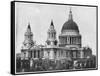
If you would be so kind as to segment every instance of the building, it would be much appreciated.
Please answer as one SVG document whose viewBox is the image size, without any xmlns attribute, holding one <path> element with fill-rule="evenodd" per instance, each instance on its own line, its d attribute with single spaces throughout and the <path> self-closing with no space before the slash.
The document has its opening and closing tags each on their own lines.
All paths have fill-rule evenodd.
<svg viewBox="0 0 100 76">
<path fill-rule="evenodd" d="M 82 49 L 81 44 L 81 36 L 79 32 L 78 26 L 77 25 L 73 20 L 72 16 L 72 12 L 70 9 L 69 17 L 68 21 L 65 22 L 62 28 L 61 33 L 59 36 L 59 41 L 57 41 L 56 36 L 56 30 L 54 28 L 53 21 L 52 21 L 49 29 L 47 35 L 48 33 L 48 37 L 46 42 L 47 44 L 47 45 L 44 49 L 44 58 L 55 59 L 59 60 L 64 59 L 74 59 L 72 58 L 76 59 L 82 57 L 83 57 Z"/>
<path fill-rule="evenodd" d="M 43 55 L 41 54 L 43 53 L 41 47 L 42 46 L 35 45 L 35 42 L 33 40 L 33 32 L 32 34 L 30 24 L 28 24 L 27 31 L 26 30 L 24 37 L 25 35 L 25 41 L 24 39 L 23 45 L 21 51 L 22 56 L 21 59 L 27 59 L 25 60 L 33 59 L 42 58 Z"/>
<path fill-rule="evenodd" d="M 45 47 L 44 45 L 36 45 L 33 39 L 33 33 L 31 32 L 31 28 L 29 23 L 26 31 L 24 35 L 25 37 L 25 41 L 24 39 L 23 45 L 21 49 L 21 60 L 29 60 L 30 62 L 30 66 L 32 66 L 33 62 L 31 61 L 40 59 L 44 60 L 47 59 L 45 60 L 50 60 L 55 62 L 57 61 L 61 61 L 61 63 L 64 63 L 66 61 L 71 61 L 74 67 L 75 67 L 75 66 L 78 62 L 81 67 L 84 66 L 86 66 L 87 60 L 92 57 L 92 50 L 90 48 L 82 47 L 81 39 L 82 37 L 79 30 L 77 23 L 74 21 L 71 9 L 70 8 L 68 21 L 65 22 L 62 27 L 61 34 L 59 35 L 59 39 L 58 41 L 56 37 L 56 33 L 57 33 L 53 23 L 53 20 L 51 20 L 51 23 L 47 33 L 47 38 Z"/>
</svg>

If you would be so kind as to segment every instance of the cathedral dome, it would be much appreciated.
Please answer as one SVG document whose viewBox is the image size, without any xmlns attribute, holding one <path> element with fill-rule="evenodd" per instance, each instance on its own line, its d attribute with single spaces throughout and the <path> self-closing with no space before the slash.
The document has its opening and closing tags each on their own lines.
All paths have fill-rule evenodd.
<svg viewBox="0 0 100 76">
<path fill-rule="evenodd" d="M 74 31 L 79 32 L 78 26 L 77 25 L 73 20 L 72 12 L 70 9 L 69 16 L 68 22 L 67 20 L 63 25 L 61 32 L 62 32 L 69 30 L 67 31 L 71 30 Z"/>
<path fill-rule="evenodd" d="M 61 32 L 68 30 L 74 30 L 78 32 L 79 32 L 79 30 L 77 24 L 72 20 L 68 20 L 68 21 L 64 23 L 62 28 Z"/>
</svg>

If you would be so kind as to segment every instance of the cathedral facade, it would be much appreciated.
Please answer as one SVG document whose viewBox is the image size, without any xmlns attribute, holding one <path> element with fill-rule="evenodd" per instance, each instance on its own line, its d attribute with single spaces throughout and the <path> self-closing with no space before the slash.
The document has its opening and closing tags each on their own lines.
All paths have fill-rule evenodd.
<svg viewBox="0 0 100 76">
<path fill-rule="evenodd" d="M 66 21 L 63 25 L 61 32 L 61 34 L 59 36 L 59 40 L 57 40 L 56 35 L 56 31 L 54 27 L 53 21 L 52 19 L 51 24 L 48 30 L 47 35 L 46 45 L 44 46 L 35 45 L 35 42 L 33 40 L 33 33 L 31 32 L 31 28 L 29 23 L 28 25 L 27 32 L 26 30 L 24 37 L 25 35 L 25 41 L 24 39 L 23 45 L 21 51 L 22 55 L 22 59 L 31 59 L 29 58 L 36 59 L 40 58 L 47 59 L 55 60 L 68 59 L 66 60 L 76 59 L 83 58 L 88 56 L 89 58 L 90 56 L 90 54 L 86 54 L 88 55 L 86 56 L 84 55 L 86 51 L 85 52 L 81 46 L 82 45 L 81 42 L 81 38 L 82 38 L 80 33 L 79 30 L 79 29 L 76 23 L 74 22 L 72 14 L 72 13 L 71 9 L 69 13 L 69 17 L 68 21 Z"/>
<path fill-rule="evenodd" d="M 36 45 L 33 38 L 33 33 L 31 32 L 31 28 L 29 23 L 26 31 L 24 35 L 25 39 L 23 43 L 23 45 L 21 49 L 21 60 L 28 60 L 31 62 L 29 63 L 32 68 L 32 66 L 34 62 L 32 61 L 41 59 L 44 60 L 50 60 L 55 62 L 56 63 L 57 61 L 61 61 L 61 63 L 64 63 L 66 61 L 72 61 L 73 63 L 73 65 L 77 63 L 78 62 L 84 62 L 84 64 L 83 66 L 86 66 L 86 63 L 85 63 L 87 60 L 88 59 L 92 57 L 92 50 L 86 47 L 82 47 L 82 37 L 81 35 L 77 24 L 73 19 L 72 11 L 70 9 L 69 13 L 69 17 L 67 21 L 63 24 L 61 31 L 61 33 L 58 38 L 60 39 L 58 40 L 57 41 L 56 34 L 57 33 L 53 23 L 53 20 L 51 20 L 51 23 L 48 30 L 47 35 L 47 40 L 45 41 L 46 45 Z"/>
</svg>

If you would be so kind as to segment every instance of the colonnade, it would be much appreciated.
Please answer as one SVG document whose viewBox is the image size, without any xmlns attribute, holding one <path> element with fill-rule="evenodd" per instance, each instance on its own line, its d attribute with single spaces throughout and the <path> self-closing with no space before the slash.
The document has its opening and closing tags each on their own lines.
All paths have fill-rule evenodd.
<svg viewBox="0 0 100 76">
<path fill-rule="evenodd" d="M 29 51 L 25 50 L 27 51 L 22 52 L 24 60 L 26 58 L 34 58 L 32 59 L 37 58 L 42 58 L 43 56 L 43 51 L 41 50 L 33 50 Z"/>
<path fill-rule="evenodd" d="M 60 37 L 60 44 L 81 44 L 81 36 L 68 36 L 66 37 Z"/>
<path fill-rule="evenodd" d="M 47 48 L 44 52 L 44 58 L 52 59 L 56 59 L 60 60 L 58 59 L 70 58 L 71 56 L 71 52 L 68 50 L 56 49 L 51 49 L 53 50 L 49 49 L 47 51 Z"/>
<path fill-rule="evenodd" d="M 78 57 L 83 58 L 84 57 L 83 52 L 82 50 L 76 50 L 78 49 L 75 50 L 71 50 L 70 48 L 70 50 L 58 48 L 54 49 L 48 48 L 50 49 L 46 48 L 48 49 L 45 48 L 44 50 L 33 50 L 24 52 L 24 58 L 34 58 L 32 59 L 38 58 L 42 58 L 55 59 L 59 59 L 57 60 L 62 59 L 73 58 L 77 58 Z"/>
</svg>

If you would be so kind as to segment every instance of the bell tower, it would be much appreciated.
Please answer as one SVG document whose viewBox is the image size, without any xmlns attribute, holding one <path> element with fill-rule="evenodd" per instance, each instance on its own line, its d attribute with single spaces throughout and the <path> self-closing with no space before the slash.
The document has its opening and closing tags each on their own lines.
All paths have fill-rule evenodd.
<svg viewBox="0 0 100 76">
<path fill-rule="evenodd" d="M 33 38 L 33 33 L 31 31 L 30 23 L 29 23 L 26 31 L 24 35 L 25 39 L 23 43 L 25 47 L 29 48 L 28 49 L 32 47 L 34 45 Z"/>
<path fill-rule="evenodd" d="M 47 35 L 47 42 L 46 40 L 47 45 L 57 45 L 56 32 L 56 30 L 54 28 L 53 20 L 51 20 L 51 24 L 48 30 Z"/>
</svg>

